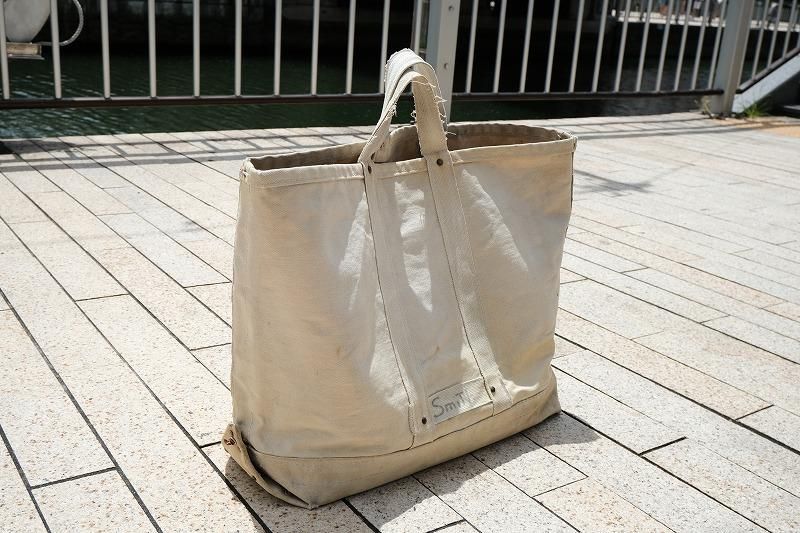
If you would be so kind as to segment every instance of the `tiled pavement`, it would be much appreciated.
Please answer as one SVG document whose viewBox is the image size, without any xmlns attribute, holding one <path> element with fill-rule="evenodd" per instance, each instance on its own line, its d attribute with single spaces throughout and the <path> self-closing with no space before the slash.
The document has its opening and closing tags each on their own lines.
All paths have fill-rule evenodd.
<svg viewBox="0 0 800 533">
<path fill-rule="evenodd" d="M 791 128 L 714 121 L 690 114 L 633 118 L 568 119 L 549 122 L 578 134 L 574 210 L 563 265 L 556 365 L 564 413 L 524 433 L 416 475 L 314 511 L 292 508 L 263 493 L 226 455 L 217 441 L 229 417 L 230 285 L 239 162 L 243 156 L 334 144 L 364 137 L 367 128 L 320 128 L 81 137 L 5 142 L 15 153 L 0 156 L 0 529 L 6 531 L 148 530 L 283 531 L 617 531 L 800 531 L 800 137 L 789 135 Z"/>
</svg>

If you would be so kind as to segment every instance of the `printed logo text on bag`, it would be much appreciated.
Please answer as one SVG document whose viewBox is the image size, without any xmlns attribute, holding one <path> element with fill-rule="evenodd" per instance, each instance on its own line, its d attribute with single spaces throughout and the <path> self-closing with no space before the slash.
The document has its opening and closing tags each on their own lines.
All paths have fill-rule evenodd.
<svg viewBox="0 0 800 533">
<path fill-rule="evenodd" d="M 429 397 L 429 403 L 434 422 L 439 423 L 467 411 L 484 404 L 490 401 L 486 394 L 482 383 L 482 379 L 478 378 L 462 384 L 458 384 L 438 392 Z"/>
</svg>

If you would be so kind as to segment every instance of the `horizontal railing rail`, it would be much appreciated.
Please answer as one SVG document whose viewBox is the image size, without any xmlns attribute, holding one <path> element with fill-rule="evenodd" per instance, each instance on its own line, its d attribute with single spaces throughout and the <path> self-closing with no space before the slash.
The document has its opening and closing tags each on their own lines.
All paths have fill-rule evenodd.
<svg viewBox="0 0 800 533">
<path fill-rule="evenodd" d="M 766 75 L 800 51 L 799 1 L 757 2 L 753 0 L 670 0 L 664 4 L 656 0 L 551 1 L 536 15 L 534 0 L 514 4 L 511 15 L 508 0 L 489 3 L 473 0 L 462 7 L 460 0 L 414 0 L 409 45 L 437 67 L 444 97 L 449 101 L 591 100 L 701 96 L 714 96 L 716 113 L 730 112 L 729 95 Z M 3 81 L 0 109 L 20 108 L 338 102 L 371 102 L 383 98 L 383 66 L 389 54 L 391 0 L 382 0 L 380 23 L 380 62 L 367 67 L 375 72 L 375 92 L 354 92 L 354 75 L 365 67 L 354 64 L 357 0 L 346 3 L 346 53 L 343 59 L 344 85 L 342 92 L 320 91 L 320 20 L 323 12 L 320 0 L 308 0 L 311 16 L 309 92 L 286 94 L 282 84 L 285 6 L 281 0 L 274 1 L 272 56 L 272 92 L 253 95 L 243 90 L 243 0 L 233 0 L 234 18 L 233 74 L 231 94 L 208 94 L 203 91 L 200 0 L 185 0 L 191 2 L 191 94 L 165 96 L 159 90 L 158 67 L 157 11 L 156 0 L 146 0 L 147 56 L 147 95 L 127 94 L 112 86 L 111 70 L 109 0 L 99 0 L 99 21 L 86 21 L 86 25 L 99 22 L 102 89 L 96 96 L 64 97 L 60 45 L 51 45 L 52 97 L 13 94 L 3 4 L 0 0 L 0 77 Z M 50 43 L 59 43 L 60 33 L 57 0 L 50 0 Z M 525 34 L 518 58 L 517 42 L 508 43 L 510 16 L 520 17 L 512 22 Z"/>
</svg>

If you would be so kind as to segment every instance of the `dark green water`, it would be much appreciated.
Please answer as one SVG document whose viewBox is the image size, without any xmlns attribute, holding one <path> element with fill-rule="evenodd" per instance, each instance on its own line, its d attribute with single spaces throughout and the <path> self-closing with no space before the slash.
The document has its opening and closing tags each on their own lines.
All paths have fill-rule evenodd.
<svg viewBox="0 0 800 533">
<path fill-rule="evenodd" d="M 306 104 L 229 105 L 80 109 L 0 110 L 0 138 L 168 131 L 189 131 L 286 127 L 358 125 L 374 124 L 380 109 L 377 103 L 327 104 L 311 103 Z M 522 119 L 573 116 L 646 114 L 700 108 L 695 98 L 665 98 L 599 102 L 453 102 L 451 120 Z M 102 95 L 102 70 L 99 55 L 62 53 L 63 93 L 65 97 Z M 112 94 L 147 95 L 149 90 L 147 55 L 118 55 L 111 57 Z M 52 85 L 51 61 L 14 60 L 10 64 L 13 97 L 49 96 Z M 186 95 L 192 93 L 192 64 L 190 56 L 159 56 L 157 71 L 159 95 Z M 206 94 L 233 94 L 233 62 L 229 56 L 204 56 L 201 63 L 201 93 Z M 270 57 L 247 57 L 243 64 L 242 79 L 244 94 L 272 94 L 272 61 Z M 284 57 L 281 80 L 283 94 L 310 92 L 310 68 L 307 58 Z M 318 93 L 344 92 L 345 79 L 344 64 L 321 60 L 319 66 Z M 354 73 L 353 92 L 377 92 L 378 66 L 371 70 L 358 70 Z M 401 104 L 396 121 L 409 121 L 410 104 Z M 623 79 L 635 79 L 635 64 L 625 69 Z M 653 71 L 645 71 L 645 86 L 656 76 Z M 609 77 L 614 73 L 604 71 L 602 76 Z M 665 88 L 672 81 L 665 79 Z M 610 80 L 603 79 L 601 87 Z"/>
</svg>

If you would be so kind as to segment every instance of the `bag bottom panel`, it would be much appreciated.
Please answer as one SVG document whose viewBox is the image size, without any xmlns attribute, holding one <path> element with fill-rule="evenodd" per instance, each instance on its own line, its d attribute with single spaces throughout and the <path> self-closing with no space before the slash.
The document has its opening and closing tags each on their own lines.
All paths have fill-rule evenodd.
<svg viewBox="0 0 800 533">
<path fill-rule="evenodd" d="M 346 458 L 288 458 L 260 453 L 244 442 L 237 428 L 231 424 L 226 430 L 223 440 L 223 446 L 238 464 L 272 495 L 292 504 L 311 509 L 353 494 L 376 487 L 465 454 L 527 429 L 560 411 L 555 378 L 553 375 L 549 386 L 538 393 L 491 417 L 422 445 L 384 455 Z"/>
</svg>

